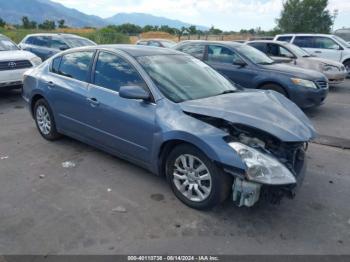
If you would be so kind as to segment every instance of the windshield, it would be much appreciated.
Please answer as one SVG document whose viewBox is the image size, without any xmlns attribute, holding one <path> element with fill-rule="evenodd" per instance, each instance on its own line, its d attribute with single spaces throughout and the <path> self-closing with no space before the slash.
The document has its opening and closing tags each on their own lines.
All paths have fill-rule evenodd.
<svg viewBox="0 0 350 262">
<path fill-rule="evenodd" d="M 92 46 L 96 45 L 95 43 L 89 40 L 84 38 L 73 37 L 71 38 L 64 38 L 68 45 L 73 48 L 76 47 L 88 46 Z"/>
<path fill-rule="evenodd" d="M 237 91 L 237 88 L 224 77 L 206 64 L 195 58 L 185 55 L 159 55 L 155 56 L 148 56 L 136 58 L 138 61 L 149 75 L 154 82 L 165 97 L 176 103 L 191 100 L 214 96 Z"/>
<path fill-rule="evenodd" d="M 161 43 L 164 47 L 169 48 L 171 48 L 175 46 L 176 44 L 176 42 L 170 41 L 161 41 Z"/>
<path fill-rule="evenodd" d="M 286 44 L 285 46 L 293 53 L 298 57 L 310 57 L 310 54 L 308 52 L 301 48 L 295 45 L 291 44 Z"/>
<path fill-rule="evenodd" d="M 350 48 L 350 44 L 348 43 L 343 39 L 342 38 L 335 35 L 333 36 L 334 38 L 335 39 L 342 45 L 347 48 Z"/>
<path fill-rule="evenodd" d="M 239 52 L 247 58 L 252 62 L 258 64 L 266 65 L 273 64 L 274 62 L 274 60 L 273 60 L 267 56 L 267 55 L 260 51 L 255 48 L 248 45 L 242 45 L 237 48 Z"/>
<path fill-rule="evenodd" d="M 4 51 L 19 50 L 19 49 L 16 44 L 15 44 L 10 40 L 6 38 L 2 37 L 0 37 L 0 51 Z"/>
</svg>

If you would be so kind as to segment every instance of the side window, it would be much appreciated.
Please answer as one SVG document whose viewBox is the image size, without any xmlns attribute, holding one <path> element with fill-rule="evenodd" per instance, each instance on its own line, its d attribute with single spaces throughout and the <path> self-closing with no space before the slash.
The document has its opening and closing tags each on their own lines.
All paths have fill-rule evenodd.
<svg viewBox="0 0 350 262">
<path fill-rule="evenodd" d="M 281 57 L 294 58 L 294 55 L 288 50 L 284 47 L 283 46 L 279 46 L 279 54 Z"/>
<path fill-rule="evenodd" d="M 160 46 L 159 42 L 154 41 L 150 41 L 148 44 L 149 46 L 160 47 L 161 45 Z"/>
<path fill-rule="evenodd" d="M 325 37 L 316 37 L 315 39 L 314 48 L 324 49 L 328 49 L 339 50 L 340 48 L 340 46 L 333 40 L 329 38 Z"/>
<path fill-rule="evenodd" d="M 302 48 L 314 48 L 314 37 L 310 36 L 296 36 L 293 43 L 294 44 Z"/>
<path fill-rule="evenodd" d="M 241 60 L 241 58 L 235 53 L 229 49 L 225 47 L 212 45 L 209 45 L 208 48 L 208 62 L 223 63 L 231 64 L 234 63 L 235 60 Z"/>
<path fill-rule="evenodd" d="M 257 49 L 262 52 L 266 53 L 267 52 L 266 48 L 266 44 L 264 43 L 255 42 L 253 43 L 249 43 L 249 45 Z"/>
<path fill-rule="evenodd" d="M 114 91 L 118 92 L 121 86 L 134 85 L 138 85 L 146 88 L 146 84 L 134 67 L 126 61 L 118 56 L 117 55 L 105 52 L 100 52 L 99 56 L 96 63 L 94 75 L 94 84 Z"/>
<path fill-rule="evenodd" d="M 45 36 L 37 36 L 39 37 L 34 37 L 33 42 L 33 44 L 38 46 L 45 47 L 49 47 L 50 43 L 50 38 Z"/>
<path fill-rule="evenodd" d="M 277 41 L 290 42 L 292 40 L 292 36 L 279 36 L 277 39 Z"/>
<path fill-rule="evenodd" d="M 34 44 L 34 39 L 35 41 L 34 37 L 28 37 L 25 41 L 26 44 Z"/>
<path fill-rule="evenodd" d="M 268 48 L 267 54 L 270 56 L 274 56 L 278 57 L 279 55 L 279 46 L 275 44 L 270 44 L 269 43 Z"/>
<path fill-rule="evenodd" d="M 205 49 L 205 45 L 197 44 L 193 45 L 186 45 L 180 48 L 179 50 L 183 52 L 191 55 L 199 59 L 203 60 L 204 53 Z"/>
<path fill-rule="evenodd" d="M 51 40 L 50 47 L 55 49 L 59 49 L 63 47 L 63 48 L 67 49 L 69 48 L 67 44 L 65 42 L 58 38 L 52 38 Z"/>
<path fill-rule="evenodd" d="M 61 57 L 55 57 L 57 58 L 53 59 L 51 66 L 51 72 L 58 74 L 59 72 L 59 68 L 61 60 Z"/>
<path fill-rule="evenodd" d="M 78 80 L 83 81 L 87 81 L 88 76 L 89 72 L 89 68 L 94 52 L 92 51 L 85 51 L 83 52 L 76 52 L 67 54 L 62 57 L 59 69 L 59 74 L 68 77 Z"/>
<path fill-rule="evenodd" d="M 136 43 L 138 44 L 136 45 L 146 45 L 149 43 L 145 41 L 140 41 Z"/>
</svg>

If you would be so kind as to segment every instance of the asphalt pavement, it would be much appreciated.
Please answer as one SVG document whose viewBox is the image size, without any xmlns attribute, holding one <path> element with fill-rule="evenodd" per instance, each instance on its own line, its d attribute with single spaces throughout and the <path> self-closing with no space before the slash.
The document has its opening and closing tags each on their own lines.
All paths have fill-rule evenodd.
<svg viewBox="0 0 350 262">
<path fill-rule="evenodd" d="M 320 137 L 309 146 L 308 156 L 309 168 L 303 186 L 294 200 L 284 200 L 279 206 L 261 202 L 254 208 L 238 208 L 229 200 L 211 211 L 201 212 L 188 208 L 175 198 L 165 180 L 127 162 L 68 138 L 55 142 L 45 141 L 40 135 L 18 92 L 0 93 L 0 254 L 50 254 L 204 254 L 350 254 L 350 150 L 344 149 L 350 138 L 350 80 L 342 85 L 332 89 L 325 105 L 306 112 L 318 130 Z"/>
</svg>

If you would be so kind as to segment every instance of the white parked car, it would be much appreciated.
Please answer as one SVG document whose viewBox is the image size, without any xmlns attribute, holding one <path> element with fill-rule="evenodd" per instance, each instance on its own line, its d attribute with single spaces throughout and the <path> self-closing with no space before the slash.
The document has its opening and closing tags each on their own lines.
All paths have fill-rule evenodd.
<svg viewBox="0 0 350 262">
<path fill-rule="evenodd" d="M 341 38 L 335 35 L 321 34 L 284 34 L 282 35 L 278 35 L 273 39 L 276 41 L 282 41 L 291 43 L 300 47 L 304 49 L 309 53 L 318 57 L 332 60 L 343 63 L 350 75 L 350 44 Z"/>
<path fill-rule="evenodd" d="M 17 88 L 21 87 L 23 75 L 25 71 L 42 63 L 40 58 L 33 54 L 29 52 L 21 50 L 17 45 L 8 38 L 0 34 L 0 89 L 7 88 Z"/>
</svg>

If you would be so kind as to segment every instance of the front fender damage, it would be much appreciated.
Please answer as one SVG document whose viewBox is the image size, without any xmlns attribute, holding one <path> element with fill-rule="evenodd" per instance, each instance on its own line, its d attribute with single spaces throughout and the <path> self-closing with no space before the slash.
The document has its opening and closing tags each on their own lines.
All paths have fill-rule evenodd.
<svg viewBox="0 0 350 262">
<path fill-rule="evenodd" d="M 249 181 L 246 176 L 236 172 L 232 169 L 228 167 L 223 168 L 224 171 L 234 176 L 234 181 L 232 186 L 233 200 L 238 206 L 253 207 L 261 198 L 275 204 L 279 203 L 283 197 L 294 198 L 296 190 L 302 183 L 305 174 L 306 164 L 306 159 L 305 154 L 307 150 L 307 141 L 285 142 L 274 136 L 258 129 L 240 124 L 235 124 L 223 119 L 191 113 L 185 113 L 191 116 L 224 131 L 227 135 L 224 139 L 227 143 L 234 142 L 239 142 L 260 151 L 273 157 L 286 166 L 296 179 L 296 184 L 280 185 L 271 185 L 259 183 L 253 181 Z"/>
</svg>

